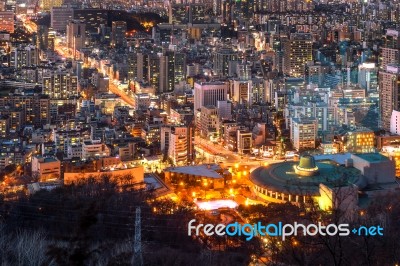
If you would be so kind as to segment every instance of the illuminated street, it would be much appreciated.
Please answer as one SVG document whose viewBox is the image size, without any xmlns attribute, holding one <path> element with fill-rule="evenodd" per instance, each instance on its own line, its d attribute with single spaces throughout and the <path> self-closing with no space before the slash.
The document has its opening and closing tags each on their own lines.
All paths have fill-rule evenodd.
<svg viewBox="0 0 400 266">
<path fill-rule="evenodd" d="M 398 0 L 341 1 L 331 0 L 194 1 L 48 0 L 22 1 L 3 0 L 0 4 L 0 251 L 1 265 L 77 265 L 192 266 L 363 265 L 400 265 L 399 225 L 400 213 L 400 8 Z"/>
</svg>

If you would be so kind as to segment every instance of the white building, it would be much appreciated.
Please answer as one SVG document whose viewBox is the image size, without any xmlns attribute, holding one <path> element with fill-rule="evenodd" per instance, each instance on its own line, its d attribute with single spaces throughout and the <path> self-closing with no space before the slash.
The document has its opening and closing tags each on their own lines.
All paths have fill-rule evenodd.
<svg viewBox="0 0 400 266">
<path fill-rule="evenodd" d="M 82 144 L 82 157 L 83 159 L 87 159 L 91 157 L 103 157 L 110 156 L 110 151 L 108 147 L 99 140 L 84 140 Z"/>
<path fill-rule="evenodd" d="M 226 101 L 227 99 L 228 88 L 228 84 L 221 82 L 203 82 L 199 83 L 195 83 L 194 88 L 194 111 L 200 110 L 202 106 L 217 106 L 217 101 Z"/>
<path fill-rule="evenodd" d="M 377 75 L 378 69 L 375 64 L 376 63 L 364 63 L 359 65 L 358 70 L 358 83 L 360 87 L 364 89 L 368 92 L 372 89 L 376 89 L 377 85 Z"/>
<path fill-rule="evenodd" d="M 32 173 L 33 174 L 37 174 L 40 180 L 58 179 L 60 178 L 61 170 L 61 163 L 57 158 L 53 157 L 32 156 L 32 161 L 31 165 Z"/>
<path fill-rule="evenodd" d="M 18 68 L 34 66 L 38 65 L 39 59 L 39 50 L 33 45 L 26 45 L 28 46 L 14 48 L 11 52 L 10 65 L 11 67 Z"/>
<path fill-rule="evenodd" d="M 74 158 L 75 157 L 81 158 L 82 156 L 82 145 L 68 145 L 67 152 L 67 158 L 70 159 Z"/>
<path fill-rule="evenodd" d="M 252 103 L 252 80 L 245 80 L 247 81 L 239 80 L 234 80 L 233 83 L 233 89 L 231 97 L 234 102 L 237 102 L 241 104 L 246 104 L 251 105 Z"/>
<path fill-rule="evenodd" d="M 291 125 L 291 140 L 295 149 L 297 150 L 310 148 L 311 149 L 315 149 L 316 145 L 316 139 L 317 135 L 318 125 L 316 120 L 311 118 L 293 118 Z"/>
<path fill-rule="evenodd" d="M 190 132 L 189 128 L 185 126 L 181 126 L 177 125 L 178 126 L 163 126 L 161 129 L 161 151 L 171 159 L 175 165 L 186 165 L 191 151 L 190 148 Z"/>
<path fill-rule="evenodd" d="M 393 110 L 392 113 L 390 123 L 390 133 L 398 135 L 400 135 L 400 111 Z"/>
</svg>

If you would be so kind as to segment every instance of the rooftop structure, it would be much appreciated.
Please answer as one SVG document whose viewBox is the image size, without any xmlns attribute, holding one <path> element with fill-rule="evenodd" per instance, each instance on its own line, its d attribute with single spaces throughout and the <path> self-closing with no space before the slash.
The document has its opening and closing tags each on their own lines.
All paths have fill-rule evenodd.
<svg viewBox="0 0 400 266">
<path fill-rule="evenodd" d="M 319 174 L 319 171 L 317 166 L 316 165 L 314 157 L 312 156 L 306 155 L 308 156 L 302 156 L 300 159 L 300 163 L 294 167 L 295 171 L 295 173 L 301 176 L 313 176 Z"/>
</svg>

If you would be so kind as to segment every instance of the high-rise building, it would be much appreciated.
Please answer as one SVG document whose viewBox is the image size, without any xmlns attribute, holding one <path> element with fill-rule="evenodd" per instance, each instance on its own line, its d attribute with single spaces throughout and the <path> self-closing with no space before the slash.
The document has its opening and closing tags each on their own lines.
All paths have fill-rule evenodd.
<svg viewBox="0 0 400 266">
<path fill-rule="evenodd" d="M 207 7 L 203 4 L 191 4 L 190 7 L 189 18 L 189 22 L 193 24 L 201 24 L 205 23 L 205 18 Z"/>
<path fill-rule="evenodd" d="M 192 140 L 194 136 L 194 131 L 193 133 L 192 127 L 183 125 L 172 125 L 170 126 L 165 126 L 161 127 L 161 151 L 168 157 L 172 160 L 175 165 L 185 165 L 193 159 L 193 155 L 194 149 Z"/>
<path fill-rule="evenodd" d="M 147 80 L 149 61 L 149 55 L 145 53 L 137 53 L 136 57 L 137 69 L 137 80 L 139 81 L 143 81 Z"/>
<path fill-rule="evenodd" d="M 67 42 L 68 48 L 72 49 L 75 58 L 76 52 L 76 50 L 78 50 L 84 47 L 85 47 L 85 40 L 86 35 L 85 30 L 86 26 L 85 25 L 82 21 L 76 20 L 70 20 L 67 25 Z"/>
<path fill-rule="evenodd" d="M 37 33 L 36 44 L 38 48 L 42 50 L 46 50 L 48 47 L 48 36 L 49 28 L 45 25 L 38 25 L 37 29 Z"/>
<path fill-rule="evenodd" d="M 293 118 L 291 122 L 291 139 L 293 146 L 296 150 L 309 149 L 315 149 L 316 145 L 316 141 L 318 128 L 317 120 L 309 118 Z"/>
<path fill-rule="evenodd" d="M 206 106 L 217 106 L 217 101 L 226 101 L 227 99 L 228 88 L 228 84 L 221 82 L 203 82 L 201 83 L 195 83 L 194 88 L 194 109 L 197 110 L 201 109 L 201 107 Z"/>
<path fill-rule="evenodd" d="M 176 84 L 185 79 L 186 63 L 186 56 L 184 53 L 180 53 L 175 51 L 167 51 L 165 54 L 167 62 L 166 69 L 166 89 L 169 93 L 170 92 L 174 91 L 175 85 Z"/>
<path fill-rule="evenodd" d="M 25 123 L 32 124 L 39 127 L 49 123 L 49 106 L 50 100 L 48 96 L 40 94 L 29 93 L 23 94 L 18 93 L 14 93 L 0 98 L 0 115 L 9 115 L 10 119 L 10 129 L 17 130 L 21 129 Z"/>
<path fill-rule="evenodd" d="M 229 62 L 237 60 L 237 54 L 230 48 L 222 48 L 215 53 L 213 57 L 213 70 L 216 75 L 228 76 L 229 66 Z"/>
<path fill-rule="evenodd" d="M 52 7 L 51 10 L 51 27 L 56 31 L 61 32 L 65 32 L 68 21 L 73 19 L 73 17 L 74 13 L 72 8 L 64 6 L 60 7 Z"/>
<path fill-rule="evenodd" d="M 12 33 L 14 32 L 14 12 L 12 11 L 0 11 L 0 31 L 6 31 Z"/>
<path fill-rule="evenodd" d="M 377 89 L 378 81 L 377 77 L 378 69 L 375 64 L 376 63 L 363 63 L 358 66 L 358 83 L 360 87 L 364 89 L 368 92 L 371 90 L 375 90 Z"/>
<path fill-rule="evenodd" d="M 133 50 L 130 50 L 128 53 L 127 63 L 128 65 L 128 80 L 132 82 L 137 79 L 138 75 L 137 56 L 137 52 Z"/>
<path fill-rule="evenodd" d="M 387 65 L 390 64 L 399 64 L 400 62 L 400 44 L 399 31 L 391 29 L 387 29 L 385 37 L 383 39 L 384 43 L 382 47 L 381 46 L 380 65 L 380 69 L 385 70 Z"/>
<path fill-rule="evenodd" d="M 292 33 L 289 39 L 285 41 L 284 46 L 284 59 L 283 65 L 284 67 L 283 72 L 288 75 L 292 77 L 305 77 L 305 67 L 308 62 L 312 61 L 312 35 L 308 33 Z"/>
<path fill-rule="evenodd" d="M 183 4 L 170 4 L 169 11 L 169 23 L 172 24 L 185 24 L 189 23 L 189 5 Z"/>
<path fill-rule="evenodd" d="M 10 66 L 19 69 L 23 67 L 28 67 L 33 66 L 38 64 L 39 60 L 39 50 L 33 45 L 28 45 L 24 47 L 19 47 L 12 50 L 11 55 L 10 62 Z"/>
<path fill-rule="evenodd" d="M 217 107 L 212 105 L 207 105 L 209 106 L 201 106 L 199 130 L 201 136 L 209 139 L 212 135 L 217 133 L 218 121 L 218 111 Z"/>
<path fill-rule="evenodd" d="M 78 10 L 74 10 L 74 19 L 82 21 L 86 24 L 86 30 L 89 32 L 96 32 L 97 34 L 98 28 L 102 25 L 107 25 L 108 15 L 108 10 L 104 9 L 76 9 Z"/>
<path fill-rule="evenodd" d="M 52 99 L 67 99 L 78 95 L 78 77 L 65 72 L 58 72 L 54 73 L 50 76 L 43 77 L 43 94 L 49 95 Z"/>
<path fill-rule="evenodd" d="M 160 77 L 162 77 L 161 73 L 160 72 L 161 67 L 161 63 L 165 64 L 165 60 L 164 63 L 162 59 L 163 56 L 160 54 L 150 54 L 149 57 L 148 75 L 147 79 L 152 86 L 154 87 L 156 92 L 163 92 L 161 91 L 160 90 L 160 84 L 161 82 Z M 162 78 L 165 78 L 165 74 L 164 77 Z"/>
<path fill-rule="evenodd" d="M 390 131 L 390 122 L 393 110 L 400 111 L 400 65 L 390 65 L 386 65 L 386 70 L 379 72 L 379 81 L 380 111 L 381 127 L 386 130 Z"/>
<path fill-rule="evenodd" d="M 251 132 L 247 130 L 239 130 L 241 129 L 237 130 L 237 150 L 239 154 L 248 154 L 251 152 L 252 146 L 252 132 Z"/>
<path fill-rule="evenodd" d="M 48 31 L 47 44 L 47 49 L 52 50 L 50 51 L 54 51 L 55 47 L 55 43 L 56 31 L 54 31 L 51 27 Z"/>
<path fill-rule="evenodd" d="M 40 8 L 44 11 L 49 11 L 54 7 L 59 7 L 63 4 L 63 0 L 41 0 L 40 3 Z"/>
<path fill-rule="evenodd" d="M 127 25 L 125 21 L 113 21 L 112 24 L 112 45 L 115 49 L 116 48 L 126 47 L 127 43 L 126 36 L 127 29 Z"/>
</svg>

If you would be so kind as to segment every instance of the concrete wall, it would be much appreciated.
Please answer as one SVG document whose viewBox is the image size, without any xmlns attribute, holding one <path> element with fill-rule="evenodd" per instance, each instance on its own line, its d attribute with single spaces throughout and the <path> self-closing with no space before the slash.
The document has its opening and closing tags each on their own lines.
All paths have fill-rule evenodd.
<svg viewBox="0 0 400 266">
<path fill-rule="evenodd" d="M 109 175 L 111 180 L 115 180 L 119 184 L 129 181 L 129 184 L 140 183 L 144 182 L 144 169 L 141 165 L 137 167 L 128 169 L 117 170 L 105 172 L 100 172 L 78 173 L 64 173 L 64 184 L 69 185 L 83 181 L 87 180 L 88 178 L 92 177 L 99 181 L 105 176 Z M 130 180 L 124 180 L 125 176 L 130 176 Z"/>
<path fill-rule="evenodd" d="M 354 168 L 360 170 L 362 175 L 363 175 L 367 178 L 368 184 L 382 183 L 395 182 L 395 165 L 394 161 L 389 160 L 371 161 L 366 160 L 356 155 L 352 154 L 351 157 L 353 160 L 353 164 Z"/>
</svg>

